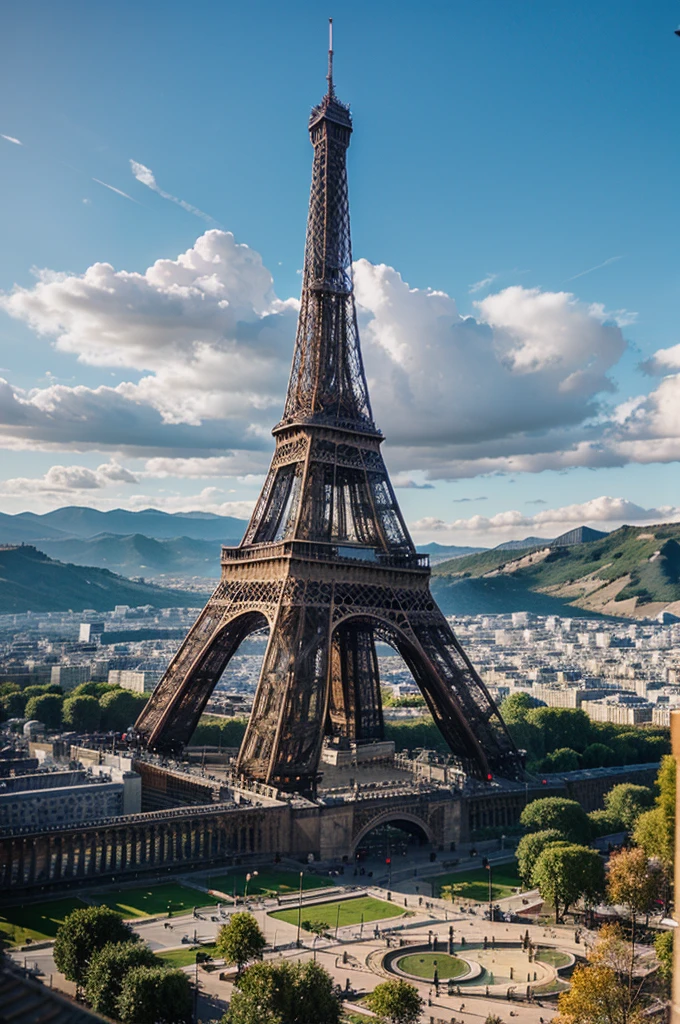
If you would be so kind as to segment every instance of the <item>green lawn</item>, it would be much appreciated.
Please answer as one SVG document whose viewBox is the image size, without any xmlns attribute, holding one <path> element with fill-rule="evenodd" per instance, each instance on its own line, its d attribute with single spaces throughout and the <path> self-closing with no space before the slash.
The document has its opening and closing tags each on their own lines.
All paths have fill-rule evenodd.
<svg viewBox="0 0 680 1024">
<path fill-rule="evenodd" d="M 403 909 L 390 902 L 382 901 L 372 897 L 358 897 L 340 901 L 336 901 L 307 906 L 303 904 L 301 918 L 314 922 L 323 922 L 328 930 L 335 929 L 339 911 L 339 927 L 361 923 L 362 915 L 364 923 L 398 916 L 403 913 Z M 297 926 L 298 916 L 298 908 L 293 907 L 273 912 L 268 916 Z"/>
<path fill-rule="evenodd" d="M 411 954 L 400 959 L 396 965 L 403 971 L 412 976 L 433 981 L 435 965 L 436 964 L 440 981 L 459 977 L 469 971 L 468 965 L 463 961 L 446 953 L 438 953 Z"/>
<path fill-rule="evenodd" d="M 567 954 L 553 948 L 548 948 L 542 947 L 537 950 L 535 958 L 540 961 L 556 968 L 561 968 L 566 966 L 572 962 L 572 958 Z"/>
<path fill-rule="evenodd" d="M 433 887 L 433 895 L 445 898 L 465 899 L 481 902 L 489 901 L 488 871 L 481 867 L 469 871 L 439 875 L 429 879 Z M 492 900 L 495 901 L 513 895 L 516 887 L 523 885 L 518 875 L 516 861 L 492 867 Z"/>
<path fill-rule="evenodd" d="M 212 945 L 202 945 L 197 947 L 177 949 L 163 952 L 157 952 L 156 955 L 160 959 L 168 966 L 172 968 L 181 968 L 194 964 L 196 959 L 197 952 L 203 952 L 212 957 L 217 957 L 216 945 Z"/>
<path fill-rule="evenodd" d="M 126 918 L 152 916 L 166 914 L 170 905 L 174 916 L 191 910 L 195 907 L 214 905 L 219 901 L 214 897 L 195 889 L 176 884 L 166 883 L 155 885 L 151 883 L 147 886 L 127 889 L 123 888 L 98 894 L 89 894 L 88 898 L 94 903 L 109 906 Z"/>
<path fill-rule="evenodd" d="M 70 912 L 86 905 L 76 897 L 33 904 L 22 904 L 0 909 L 0 938 L 3 944 L 22 945 L 29 939 L 36 941 L 44 941 L 55 938 L 58 926 Z"/>
<path fill-rule="evenodd" d="M 287 870 L 264 869 L 258 869 L 257 877 L 250 871 L 252 877 L 248 885 L 248 895 L 261 895 L 290 894 L 299 891 L 300 877 L 298 872 Z M 205 876 L 202 882 L 209 888 L 218 890 L 228 895 L 244 895 L 247 871 L 245 869 L 225 874 Z M 302 884 L 303 890 L 332 887 L 333 883 L 328 877 L 303 873 Z"/>
</svg>

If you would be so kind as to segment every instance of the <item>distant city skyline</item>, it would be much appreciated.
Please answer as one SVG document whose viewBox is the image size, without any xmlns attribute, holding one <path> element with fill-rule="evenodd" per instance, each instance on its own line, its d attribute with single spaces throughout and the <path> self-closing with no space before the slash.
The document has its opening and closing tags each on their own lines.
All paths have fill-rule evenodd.
<svg viewBox="0 0 680 1024">
<path fill-rule="evenodd" d="M 384 454 L 415 541 L 486 546 L 528 535 L 552 537 L 582 523 L 605 529 L 679 518 L 680 372 L 677 172 L 680 161 L 676 107 L 680 69 L 677 4 L 557 4 L 431 3 L 419 8 L 349 2 L 335 17 L 336 87 L 356 122 L 349 163 L 356 285 L 364 354 L 376 421 L 386 435 Z M 125 0 L 104 11 L 72 0 L 58 13 L 45 3 L 28 2 L 0 16 L 13 50 L 0 73 L 5 103 L 0 111 L 0 205 L 5 243 L 0 257 L 0 438 L 3 454 L 0 511 L 44 511 L 64 505 L 206 511 L 248 517 L 272 452 L 270 430 L 280 417 L 293 346 L 311 162 L 305 119 L 324 91 L 327 22 L 314 4 L 205 5 L 191 16 L 174 0 L 158 15 Z"/>
</svg>

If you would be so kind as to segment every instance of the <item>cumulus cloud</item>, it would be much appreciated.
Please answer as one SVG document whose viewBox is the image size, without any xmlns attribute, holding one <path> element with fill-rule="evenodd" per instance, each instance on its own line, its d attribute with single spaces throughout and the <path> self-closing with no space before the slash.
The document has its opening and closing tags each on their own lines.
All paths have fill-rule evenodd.
<svg viewBox="0 0 680 1024">
<path fill-rule="evenodd" d="M 551 537 L 581 525 L 589 525 L 607 530 L 631 523 L 640 525 L 680 521 L 680 507 L 666 506 L 655 508 L 645 508 L 627 499 L 603 496 L 585 502 L 546 510 L 528 516 L 517 510 L 504 511 L 490 517 L 478 516 L 447 522 L 437 517 L 423 517 L 412 524 L 412 531 L 417 538 L 443 533 L 451 535 L 488 534 L 498 542 L 511 536 L 518 537 L 524 531 L 539 531 L 540 536 Z"/>
<path fill-rule="evenodd" d="M 112 461 L 101 465 L 94 470 L 81 466 L 74 465 L 70 466 L 54 465 L 40 478 L 11 478 L 0 483 L 0 491 L 7 495 L 42 494 L 47 495 L 81 491 L 98 490 L 119 483 L 137 484 L 140 478 L 117 462 Z"/>
<path fill-rule="evenodd" d="M 433 484 L 420 482 L 405 474 L 398 474 L 392 477 L 392 483 L 395 488 L 406 489 L 433 489 Z"/>
<path fill-rule="evenodd" d="M 175 259 L 161 259 L 141 273 L 114 269 L 109 263 L 94 263 L 82 275 L 40 271 L 34 284 L 0 295 L 0 307 L 83 364 L 129 370 L 129 378 L 115 387 L 70 387 L 53 383 L 27 392 L 0 381 L 0 442 L 8 446 L 82 450 L 101 449 L 166 460 L 147 467 L 144 473 L 174 475 L 168 459 L 176 455 L 176 474 L 195 478 L 263 472 L 271 446 L 270 429 L 280 415 L 290 365 L 298 302 L 280 300 L 259 254 L 227 233 L 212 228 Z M 431 481 L 489 474 L 621 465 L 631 461 L 668 461 L 680 458 L 680 355 L 673 349 L 658 351 L 648 367 L 662 379 L 647 393 L 613 407 L 615 369 L 627 344 L 614 316 L 599 305 L 583 305 L 573 294 L 512 286 L 476 301 L 474 318 L 461 316 L 452 297 L 444 292 L 410 287 L 393 268 L 358 260 L 355 277 L 364 352 L 376 419 L 389 440 L 389 460 L 400 486 L 424 487 Z"/>
<path fill-rule="evenodd" d="M 138 181 L 165 199 L 174 203 L 190 213 L 210 223 L 215 223 L 214 218 L 200 210 L 200 209 L 173 195 L 161 189 L 156 182 L 155 176 L 151 169 L 140 163 L 130 158 L 130 164 L 133 175 Z"/>
</svg>

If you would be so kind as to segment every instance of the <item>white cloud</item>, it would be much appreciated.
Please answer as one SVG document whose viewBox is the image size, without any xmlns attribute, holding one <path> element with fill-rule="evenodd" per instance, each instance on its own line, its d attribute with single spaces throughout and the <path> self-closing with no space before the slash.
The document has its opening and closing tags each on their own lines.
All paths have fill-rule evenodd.
<svg viewBox="0 0 680 1024">
<path fill-rule="evenodd" d="M 196 207 L 177 197 L 161 189 L 157 183 L 154 174 L 151 169 L 140 163 L 134 160 L 130 159 L 130 164 L 133 175 L 140 182 L 163 198 L 176 204 L 188 212 L 210 223 L 216 223 L 213 218 Z"/>
<path fill-rule="evenodd" d="M 185 512 L 196 511 L 207 512 L 244 519 L 248 519 L 256 502 L 241 500 L 224 500 L 225 491 L 216 487 L 206 487 L 196 494 L 192 495 L 137 495 L 125 504 L 132 509 L 156 508 L 169 512 Z"/>
<path fill-rule="evenodd" d="M 469 285 L 468 291 L 471 295 L 483 290 L 491 284 L 498 276 L 497 274 L 493 273 L 486 276 L 473 284 Z"/>
<path fill-rule="evenodd" d="M 0 138 L 2 138 L 7 141 L 15 145 L 19 146 L 23 146 L 23 143 L 18 139 L 14 137 L 2 134 L 0 134 Z"/>
<path fill-rule="evenodd" d="M 145 474 L 199 478 L 263 473 L 271 445 L 270 431 L 281 412 L 292 351 L 298 302 L 280 300 L 259 254 L 226 232 L 212 229 L 176 258 L 159 260 L 142 273 L 116 270 L 108 263 L 94 263 L 82 275 L 39 271 L 35 285 L 0 295 L 0 307 L 60 349 L 88 365 L 129 370 L 129 378 L 115 387 L 72 387 L 54 383 L 26 392 L 0 381 L 0 440 L 6 447 L 114 451 L 159 460 L 147 465 Z M 376 419 L 388 438 L 388 457 L 400 486 L 422 487 L 434 479 L 466 478 L 484 474 L 623 465 L 630 461 L 671 461 L 680 458 L 680 376 L 680 346 L 655 353 L 647 368 L 663 377 L 650 392 L 612 407 L 613 373 L 626 345 L 621 330 L 601 304 L 583 305 L 570 292 L 547 292 L 515 286 L 486 296 L 475 304 L 477 317 L 461 317 L 453 298 L 441 291 L 411 288 L 392 267 L 357 261 L 355 275 L 363 345 Z"/>
<path fill-rule="evenodd" d="M 447 534 L 451 539 L 474 536 L 487 535 L 489 544 L 494 545 L 506 539 L 519 539 L 527 533 L 538 531 L 538 536 L 553 537 L 581 525 L 588 525 L 608 531 L 625 524 L 651 524 L 680 521 L 680 507 L 670 506 L 655 508 L 645 508 L 624 498 L 601 496 L 586 502 L 541 511 L 529 517 L 517 510 L 510 510 L 488 517 L 478 515 L 465 519 L 457 519 L 448 523 L 437 517 L 424 517 L 411 524 L 414 536 L 421 542 L 433 535 Z"/>
<path fill-rule="evenodd" d="M 119 483 L 138 484 L 139 477 L 115 461 L 111 461 L 92 470 L 86 467 L 74 465 L 70 466 L 54 465 L 40 478 L 13 478 L 0 482 L 0 493 L 7 495 L 40 494 L 50 495 L 70 492 L 98 490 Z"/>
</svg>

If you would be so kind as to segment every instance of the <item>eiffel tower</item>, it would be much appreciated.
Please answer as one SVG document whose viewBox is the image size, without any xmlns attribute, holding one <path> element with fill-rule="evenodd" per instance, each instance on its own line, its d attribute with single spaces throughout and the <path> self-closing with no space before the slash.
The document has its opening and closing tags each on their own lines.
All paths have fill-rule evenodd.
<svg viewBox="0 0 680 1024">
<path fill-rule="evenodd" d="M 429 557 L 418 554 L 404 522 L 380 450 L 383 436 L 374 423 L 360 348 L 353 288 L 346 155 L 352 132 L 350 110 L 334 95 L 332 34 L 325 97 L 311 112 L 309 130 L 314 151 L 301 300 L 293 360 L 283 417 L 273 431 L 276 443 L 270 469 L 240 546 L 222 549 L 220 583 L 175 656 L 135 725 L 142 741 L 152 750 L 177 753 L 189 740 L 212 691 L 243 639 L 266 626 L 270 631 L 253 708 L 237 762 L 237 772 L 292 792 L 315 795 L 324 736 L 357 743 L 383 738 L 384 730 L 376 640 L 389 644 L 402 655 L 452 753 L 467 773 L 482 779 L 521 776 L 523 763 L 489 694 L 429 592 Z"/>
</svg>

